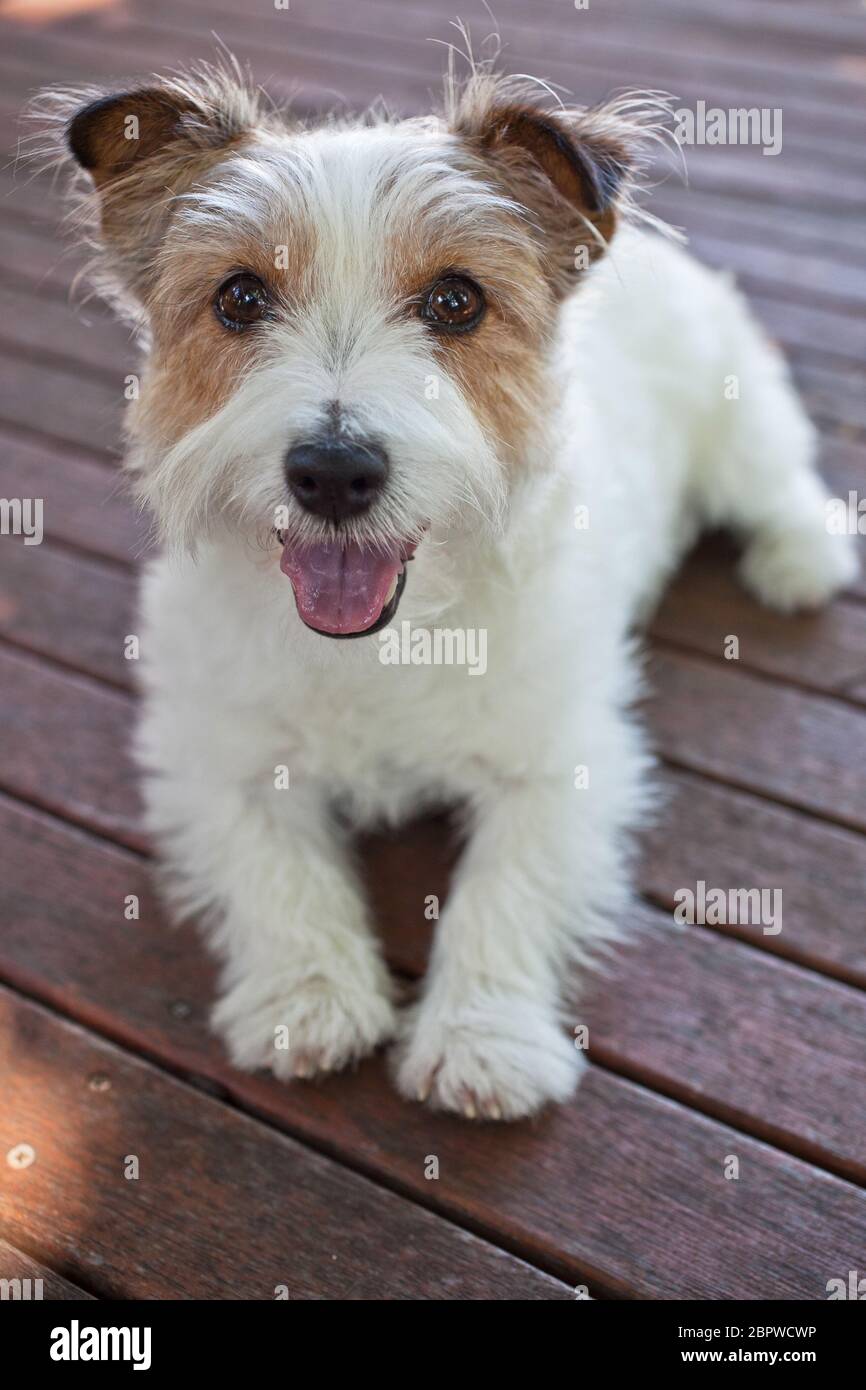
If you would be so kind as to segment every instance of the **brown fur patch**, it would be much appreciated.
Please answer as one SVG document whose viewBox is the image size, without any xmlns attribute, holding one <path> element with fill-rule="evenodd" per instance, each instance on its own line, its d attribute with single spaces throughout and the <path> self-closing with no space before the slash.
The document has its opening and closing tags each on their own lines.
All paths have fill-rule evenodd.
<svg viewBox="0 0 866 1390">
<path fill-rule="evenodd" d="M 153 339 L 148 378 L 132 422 L 133 431 L 146 423 L 149 436 L 163 446 L 173 443 L 187 431 L 214 415 L 228 401 L 240 378 L 256 365 L 268 321 L 236 333 L 221 324 L 214 311 L 214 298 L 221 285 L 234 274 L 246 270 L 260 278 L 269 293 L 274 315 L 283 315 L 310 292 L 315 244 L 312 231 L 299 221 L 285 228 L 263 229 L 261 237 L 211 234 L 199 243 L 183 237 L 163 256 L 159 277 L 148 299 Z"/>
<path fill-rule="evenodd" d="M 451 273 L 468 275 L 483 289 L 487 310 L 476 328 L 456 335 L 427 326 L 438 360 L 457 382 L 506 460 L 520 455 L 538 411 L 544 408 L 544 355 L 555 318 L 555 304 L 537 248 L 527 230 L 508 213 L 503 213 L 503 237 L 490 233 L 489 216 L 484 227 L 460 231 L 429 230 L 422 221 L 393 232 L 386 247 L 386 260 L 392 280 L 391 292 L 406 304 L 408 313 L 419 314 L 426 295 L 438 280 Z"/>
<path fill-rule="evenodd" d="M 574 113 L 546 112 L 527 102 L 518 102 L 501 94 L 498 83 L 484 76 L 469 84 L 452 115 L 452 128 L 462 137 L 483 174 L 529 212 L 545 258 L 545 272 L 556 294 L 562 296 L 572 290 L 580 273 L 601 255 L 616 229 L 618 196 L 631 162 L 625 144 L 616 138 L 601 115 L 596 119 L 592 111 Z"/>
</svg>

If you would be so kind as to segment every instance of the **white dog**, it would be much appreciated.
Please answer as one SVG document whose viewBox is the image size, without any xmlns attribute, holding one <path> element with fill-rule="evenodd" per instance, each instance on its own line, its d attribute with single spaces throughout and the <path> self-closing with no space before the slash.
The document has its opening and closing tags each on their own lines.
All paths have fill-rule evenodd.
<svg viewBox="0 0 866 1390">
<path fill-rule="evenodd" d="M 848 542 L 828 533 L 811 429 L 780 360 L 730 285 L 642 223 L 629 194 L 641 153 L 659 118 L 658 105 L 625 98 L 596 110 L 548 109 L 546 91 L 479 68 L 449 91 L 443 115 L 403 121 L 380 115 L 306 125 L 275 112 L 233 73 L 205 69 L 116 96 L 75 93 L 55 101 L 73 157 L 88 175 L 106 291 L 143 326 L 147 355 L 140 399 L 131 410 L 129 463 L 166 546 L 144 580 L 142 646 L 146 699 L 139 741 L 149 816 L 177 912 L 202 915 L 224 968 L 214 1021 L 237 1065 L 302 1078 L 345 1066 L 395 1037 L 394 1076 L 403 1095 L 478 1118 L 519 1118 L 573 1092 L 582 1059 L 563 1025 L 563 982 L 621 925 L 628 899 L 627 831 L 640 819 L 647 754 L 629 710 L 639 681 L 631 633 L 702 526 L 726 526 L 743 538 L 742 581 L 761 599 L 783 610 L 821 604 L 855 572 Z M 445 802 L 466 807 L 468 842 L 441 920 L 420 1002 L 400 1013 L 353 866 L 349 832 Z M 419 629 L 453 657 L 466 633 L 484 636 L 484 667 L 423 660 Z M 395 660 L 395 630 L 406 638 L 416 661 Z"/>
</svg>

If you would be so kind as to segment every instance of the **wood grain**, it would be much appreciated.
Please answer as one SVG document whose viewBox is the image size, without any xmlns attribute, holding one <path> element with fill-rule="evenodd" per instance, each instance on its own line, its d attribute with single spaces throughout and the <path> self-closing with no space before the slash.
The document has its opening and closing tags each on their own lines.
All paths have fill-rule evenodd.
<svg viewBox="0 0 866 1390">
<path fill-rule="evenodd" d="M 206 1024 L 213 973 L 191 930 L 165 931 L 139 859 L 31 812 L 16 833 L 17 808 L 5 808 L 2 840 L 22 872 L 3 878 L 11 883 L 14 928 L 2 944 L 4 978 L 61 1008 L 70 1006 L 87 1026 L 108 1032 L 117 1042 L 219 1087 L 246 1107 L 329 1153 L 351 1155 L 352 1164 L 512 1247 L 574 1282 L 590 1279 L 603 1292 L 651 1297 L 817 1297 L 837 1264 L 847 1270 L 866 1207 L 863 1196 L 847 1183 L 605 1070 L 592 1067 L 575 1102 L 526 1125 L 478 1127 L 407 1104 L 395 1094 L 378 1060 L 316 1086 L 284 1086 L 262 1075 L 244 1076 L 230 1068 Z M 130 892 L 140 895 L 141 915 L 137 923 L 124 920 L 123 901 Z M 742 1180 L 727 1182 L 721 1172 L 727 1154 L 740 1157 Z M 440 1158 L 440 1180 L 428 1183 L 423 1176 L 423 1159 L 432 1154 Z"/>
<path fill-rule="evenodd" d="M 866 713 L 826 697 L 808 694 L 740 670 L 734 671 L 693 656 L 657 650 L 649 666 L 649 681 L 653 693 L 649 706 L 651 725 L 658 745 L 670 761 L 857 829 L 866 829 Z"/>
<path fill-rule="evenodd" d="M 0 1047 L 9 1081 L 0 1123 L 0 1153 L 26 1142 L 36 1153 L 28 1168 L 0 1167 L 0 1213 L 6 1230 L 49 1264 L 62 1259 L 87 1272 L 91 1286 L 106 1298 L 274 1299 L 281 1285 L 292 1299 L 390 1300 L 563 1299 L 574 1296 L 566 1286 L 420 1208 L 108 1044 L 3 990 L 0 994 Z"/>
<path fill-rule="evenodd" d="M 53 1270 L 42 1265 L 11 1245 L 6 1241 L 0 1238 L 0 1280 L 9 1281 L 10 1286 L 9 1299 L 43 1301 L 93 1301 L 93 1296 L 78 1287 Z"/>
<path fill-rule="evenodd" d="M 127 696 L 86 679 L 53 671 L 27 654 L 0 648 L 0 688 L 4 693 L 4 717 L 0 727 L 0 785 L 3 789 L 125 843 L 141 848 L 145 842 L 139 827 L 139 806 L 135 779 L 128 754 L 131 702 Z"/>
<path fill-rule="evenodd" d="M 635 1079 L 647 1082 L 847 1175 L 866 1177 L 866 1151 L 850 1116 L 866 1103 L 866 996 L 702 928 L 677 932 L 661 911 L 636 908 L 629 925 L 637 944 L 621 952 L 584 999 L 576 985 L 569 990 L 572 1027 L 585 1022 L 605 1064 Z M 144 962 L 123 953 L 149 945 L 155 967 L 175 991 L 183 978 L 198 1013 L 212 996 L 212 971 L 196 942 L 168 934 L 141 861 L 112 857 L 107 851 L 10 805 L 0 809 L 9 860 L 3 877 L 15 903 L 16 922 L 0 949 L 0 965 L 6 978 L 55 1003 L 79 979 L 83 995 L 90 989 L 94 959 L 113 961 L 116 983 L 107 999 L 96 997 L 101 1026 L 114 1030 L 113 1018 L 141 1008 L 128 994 L 128 980 L 140 989 Z M 366 841 L 362 858 L 387 956 L 397 969 L 417 975 L 424 967 L 430 937 L 420 888 L 446 898 L 450 848 L 442 825 L 423 823 L 407 839 Z M 122 907 L 130 893 L 139 897 L 139 919 L 128 924 Z M 820 1070 L 820 1088 L 803 1095 L 802 1074 Z M 164 994 L 156 1022 L 173 1002 Z M 181 968 L 174 950 L 188 951 Z M 170 969 L 161 952 L 173 949 Z"/>
</svg>

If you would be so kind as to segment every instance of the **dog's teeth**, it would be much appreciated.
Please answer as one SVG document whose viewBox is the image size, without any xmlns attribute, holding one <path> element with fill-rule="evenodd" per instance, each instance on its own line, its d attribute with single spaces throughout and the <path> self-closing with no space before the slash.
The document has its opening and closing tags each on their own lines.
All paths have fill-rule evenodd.
<svg viewBox="0 0 866 1390">
<path fill-rule="evenodd" d="M 393 598 L 397 588 L 399 575 L 395 575 L 386 597 L 385 604 L 390 603 Z"/>
</svg>

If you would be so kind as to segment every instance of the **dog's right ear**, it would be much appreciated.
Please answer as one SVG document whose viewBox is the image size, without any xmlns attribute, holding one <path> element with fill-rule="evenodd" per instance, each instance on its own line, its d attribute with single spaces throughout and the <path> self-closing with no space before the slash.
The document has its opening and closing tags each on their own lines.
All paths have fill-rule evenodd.
<svg viewBox="0 0 866 1390">
<path fill-rule="evenodd" d="M 102 250 L 109 280 L 118 288 L 143 300 L 152 281 L 157 253 L 177 197 L 191 190 L 228 151 L 241 145 L 264 120 L 259 95 L 233 70 L 207 67 L 190 75 L 121 93 L 93 95 L 82 105 L 82 93 L 51 94 L 42 105 L 61 137 L 65 151 L 90 178 L 91 190 L 87 209 Z"/>
<path fill-rule="evenodd" d="M 109 95 L 90 102 L 75 113 L 68 124 L 66 135 L 69 150 L 80 166 L 90 174 L 96 187 L 100 189 L 130 172 L 138 164 L 143 164 L 184 139 L 183 120 L 194 113 L 195 108 L 188 98 L 154 88 Z"/>
</svg>

